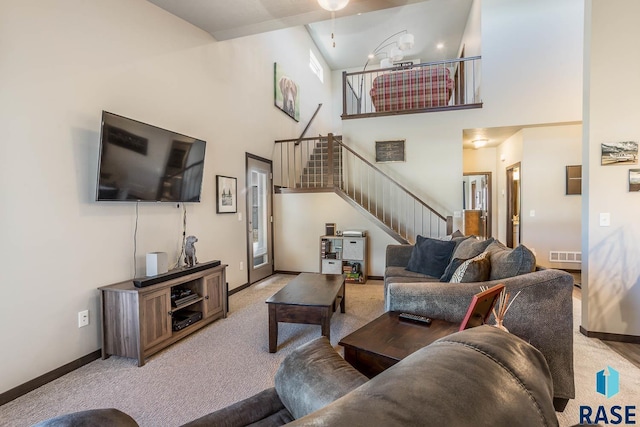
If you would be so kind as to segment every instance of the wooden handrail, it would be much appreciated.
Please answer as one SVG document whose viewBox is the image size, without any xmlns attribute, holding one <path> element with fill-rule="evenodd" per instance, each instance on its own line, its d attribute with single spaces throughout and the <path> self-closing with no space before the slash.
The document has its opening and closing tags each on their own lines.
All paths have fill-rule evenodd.
<svg viewBox="0 0 640 427">
<path fill-rule="evenodd" d="M 336 138 L 334 138 L 339 145 L 343 147 L 353 155 L 359 159 L 375 171 L 382 175 L 392 183 L 401 189 L 410 196 L 423 206 L 432 212 L 441 219 L 445 221 L 448 219 L 433 208 L 427 204 L 401 184 L 387 174 L 371 163 L 366 159 L 357 153 L 349 147 Z M 332 135 L 331 133 L 328 135 Z"/>
</svg>

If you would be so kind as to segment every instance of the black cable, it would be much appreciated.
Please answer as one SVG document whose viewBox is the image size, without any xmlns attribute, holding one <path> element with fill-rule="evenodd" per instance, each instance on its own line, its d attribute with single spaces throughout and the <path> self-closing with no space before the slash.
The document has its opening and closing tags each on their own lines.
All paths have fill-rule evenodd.
<svg viewBox="0 0 640 427">
<path fill-rule="evenodd" d="M 177 268 L 180 264 L 180 261 L 185 250 L 186 242 L 186 233 L 187 217 L 186 206 L 183 202 L 182 206 L 183 208 L 183 226 L 181 251 L 178 255 L 177 260 L 173 268 Z"/>
<path fill-rule="evenodd" d="M 136 201 L 136 214 L 135 218 L 134 239 L 134 249 L 133 253 L 134 269 L 134 277 L 136 277 L 137 271 L 137 262 L 136 258 L 137 254 L 137 235 L 139 211 L 139 201 Z"/>
</svg>

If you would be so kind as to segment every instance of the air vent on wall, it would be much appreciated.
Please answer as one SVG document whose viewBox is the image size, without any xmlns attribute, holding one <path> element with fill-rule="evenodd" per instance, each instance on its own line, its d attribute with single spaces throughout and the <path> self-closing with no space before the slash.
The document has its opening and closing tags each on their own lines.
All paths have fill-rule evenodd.
<svg viewBox="0 0 640 427">
<path fill-rule="evenodd" d="M 549 262 L 560 262 L 577 263 L 581 263 L 581 252 L 563 251 L 550 251 L 549 256 Z"/>
</svg>

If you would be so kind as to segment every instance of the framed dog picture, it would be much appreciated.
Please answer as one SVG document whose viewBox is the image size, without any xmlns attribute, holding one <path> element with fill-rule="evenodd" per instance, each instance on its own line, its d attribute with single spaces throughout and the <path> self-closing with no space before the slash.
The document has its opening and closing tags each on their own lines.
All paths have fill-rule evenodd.
<svg viewBox="0 0 640 427">
<path fill-rule="evenodd" d="M 216 213 L 237 213 L 237 179 L 232 177 L 216 175 L 216 190 L 217 196 Z"/>
<path fill-rule="evenodd" d="M 300 115 L 299 98 L 299 87 L 291 77 L 287 75 L 277 63 L 274 63 L 274 105 L 298 122 Z"/>
</svg>

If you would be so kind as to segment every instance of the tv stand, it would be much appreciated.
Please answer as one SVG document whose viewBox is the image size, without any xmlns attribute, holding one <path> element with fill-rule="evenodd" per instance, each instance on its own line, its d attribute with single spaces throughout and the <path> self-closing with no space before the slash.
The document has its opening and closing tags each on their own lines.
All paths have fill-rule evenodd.
<svg viewBox="0 0 640 427">
<path fill-rule="evenodd" d="M 143 366 L 146 358 L 218 319 L 226 317 L 227 305 L 226 265 L 216 261 L 200 264 L 188 269 L 173 270 L 163 275 L 147 278 L 161 280 L 156 283 L 139 287 L 134 284 L 134 279 L 98 288 L 101 292 L 102 318 L 102 358 L 105 359 L 112 355 L 134 358 L 138 360 L 138 366 Z M 177 289 L 186 290 L 195 296 L 176 306 L 172 304 L 172 290 L 176 293 Z M 192 322 L 174 327 L 174 317 L 184 317 L 185 313 L 189 313 Z"/>
</svg>

